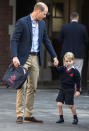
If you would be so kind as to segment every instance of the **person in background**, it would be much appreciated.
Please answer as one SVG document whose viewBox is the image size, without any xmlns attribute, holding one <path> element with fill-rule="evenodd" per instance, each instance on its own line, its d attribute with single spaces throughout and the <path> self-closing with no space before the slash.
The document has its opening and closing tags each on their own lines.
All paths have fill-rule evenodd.
<svg viewBox="0 0 89 131">
<path fill-rule="evenodd" d="M 81 76 L 83 64 L 84 58 L 84 48 L 88 43 L 88 33 L 86 28 L 85 25 L 81 24 L 78 23 L 79 19 L 79 14 L 76 12 L 72 12 L 70 16 L 70 23 L 66 24 L 63 25 L 59 34 L 59 37 L 58 38 L 61 43 L 62 43 L 62 47 L 61 56 L 63 57 L 66 52 L 73 52 L 75 56 L 75 61 L 74 65 L 77 70 L 78 68 L 78 70 L 80 73 Z"/>
<path fill-rule="evenodd" d="M 71 52 L 66 52 L 63 59 L 64 63 L 64 66 L 55 67 L 57 68 L 55 69 L 59 72 L 61 81 L 61 87 L 60 87 L 58 95 L 56 99 L 58 107 L 59 114 L 59 118 L 57 122 L 55 123 L 63 123 L 64 121 L 63 113 L 62 104 L 64 104 L 64 103 L 70 106 L 68 107 L 71 109 L 73 116 L 73 120 L 72 124 L 78 124 L 78 118 L 74 104 L 74 95 L 77 96 L 81 95 L 80 94 L 80 75 L 79 71 L 75 68 L 74 69 L 73 63 L 74 65 L 74 54 Z M 76 91 L 75 88 L 75 83 L 76 85 Z"/>
<path fill-rule="evenodd" d="M 22 86 L 22 88 L 17 90 L 16 110 L 16 114 L 17 118 L 16 123 L 23 123 L 23 119 L 24 117 L 24 122 L 44 122 L 40 120 L 38 120 L 33 116 L 34 95 L 35 91 L 37 87 L 37 83 L 39 75 L 39 67 L 42 63 L 42 46 L 44 43 L 44 47 L 45 46 L 52 57 L 54 65 L 55 66 L 59 65 L 58 64 L 58 61 L 57 56 L 49 38 L 47 33 L 45 21 L 42 19 L 45 18 L 48 12 L 48 8 L 46 4 L 42 2 L 39 2 L 35 4 L 35 5 L 32 13 L 24 17 L 19 19 L 16 24 L 14 32 L 11 39 L 11 55 L 14 66 L 17 67 L 20 65 L 22 65 L 27 69 L 29 70 L 29 74 L 28 76 L 27 83 Z M 24 90 L 26 86 L 27 88 L 26 92 L 25 107 L 25 111 L 24 110 Z M 25 113 L 24 115 L 24 111 Z"/>
</svg>

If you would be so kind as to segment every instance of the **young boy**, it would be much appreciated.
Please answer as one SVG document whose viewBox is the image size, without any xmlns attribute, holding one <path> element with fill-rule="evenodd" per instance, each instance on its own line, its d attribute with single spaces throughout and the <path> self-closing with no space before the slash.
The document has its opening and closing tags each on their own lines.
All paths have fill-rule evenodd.
<svg viewBox="0 0 89 131">
<path fill-rule="evenodd" d="M 78 70 L 73 67 L 74 59 L 74 54 L 70 52 L 66 52 L 68 53 L 65 53 L 63 60 L 64 62 L 64 66 L 61 66 L 56 68 L 59 73 L 60 73 L 61 81 L 61 89 L 60 87 L 58 95 L 56 99 L 58 107 L 58 109 L 60 117 L 58 121 L 55 123 L 63 123 L 64 121 L 63 114 L 62 105 L 65 101 L 65 104 L 69 105 L 70 110 L 71 109 L 73 116 L 73 123 L 71 124 L 77 124 L 78 122 L 78 116 L 77 118 L 76 110 L 74 106 L 74 93 L 75 95 L 75 96 L 79 96 L 80 94 L 80 74 Z M 76 85 L 76 91 L 75 88 L 75 83 Z"/>
</svg>

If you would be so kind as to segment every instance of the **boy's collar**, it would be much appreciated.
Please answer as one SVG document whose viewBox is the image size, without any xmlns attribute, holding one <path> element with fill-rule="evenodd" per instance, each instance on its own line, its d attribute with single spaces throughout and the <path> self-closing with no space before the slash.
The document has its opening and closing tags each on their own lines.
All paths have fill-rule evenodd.
<svg viewBox="0 0 89 131">
<path fill-rule="evenodd" d="M 65 64 L 65 66 L 67 69 L 68 70 L 72 69 L 73 68 L 74 68 L 73 64 L 69 69 Z"/>
</svg>

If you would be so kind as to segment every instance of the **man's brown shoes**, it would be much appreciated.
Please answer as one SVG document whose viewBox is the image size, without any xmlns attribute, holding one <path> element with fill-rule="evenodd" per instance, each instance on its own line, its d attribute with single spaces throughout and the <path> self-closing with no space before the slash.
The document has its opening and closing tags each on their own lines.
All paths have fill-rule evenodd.
<svg viewBox="0 0 89 131">
<path fill-rule="evenodd" d="M 42 120 L 38 120 L 34 117 L 24 117 L 24 122 L 30 122 L 39 123 L 43 123 L 43 121 Z"/>
<path fill-rule="evenodd" d="M 22 124 L 23 122 L 23 117 L 19 116 L 20 117 L 17 117 L 16 123 L 18 124 Z"/>
</svg>

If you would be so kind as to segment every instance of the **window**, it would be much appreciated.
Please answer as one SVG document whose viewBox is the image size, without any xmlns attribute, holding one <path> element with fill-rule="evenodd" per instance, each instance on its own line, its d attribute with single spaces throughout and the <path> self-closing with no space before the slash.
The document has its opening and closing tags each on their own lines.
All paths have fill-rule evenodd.
<svg viewBox="0 0 89 131">
<path fill-rule="evenodd" d="M 59 3 L 60 2 L 56 3 L 53 3 L 52 16 L 52 32 L 59 32 L 60 29 L 63 23 L 64 13 L 64 3 L 63 2 Z"/>
</svg>

